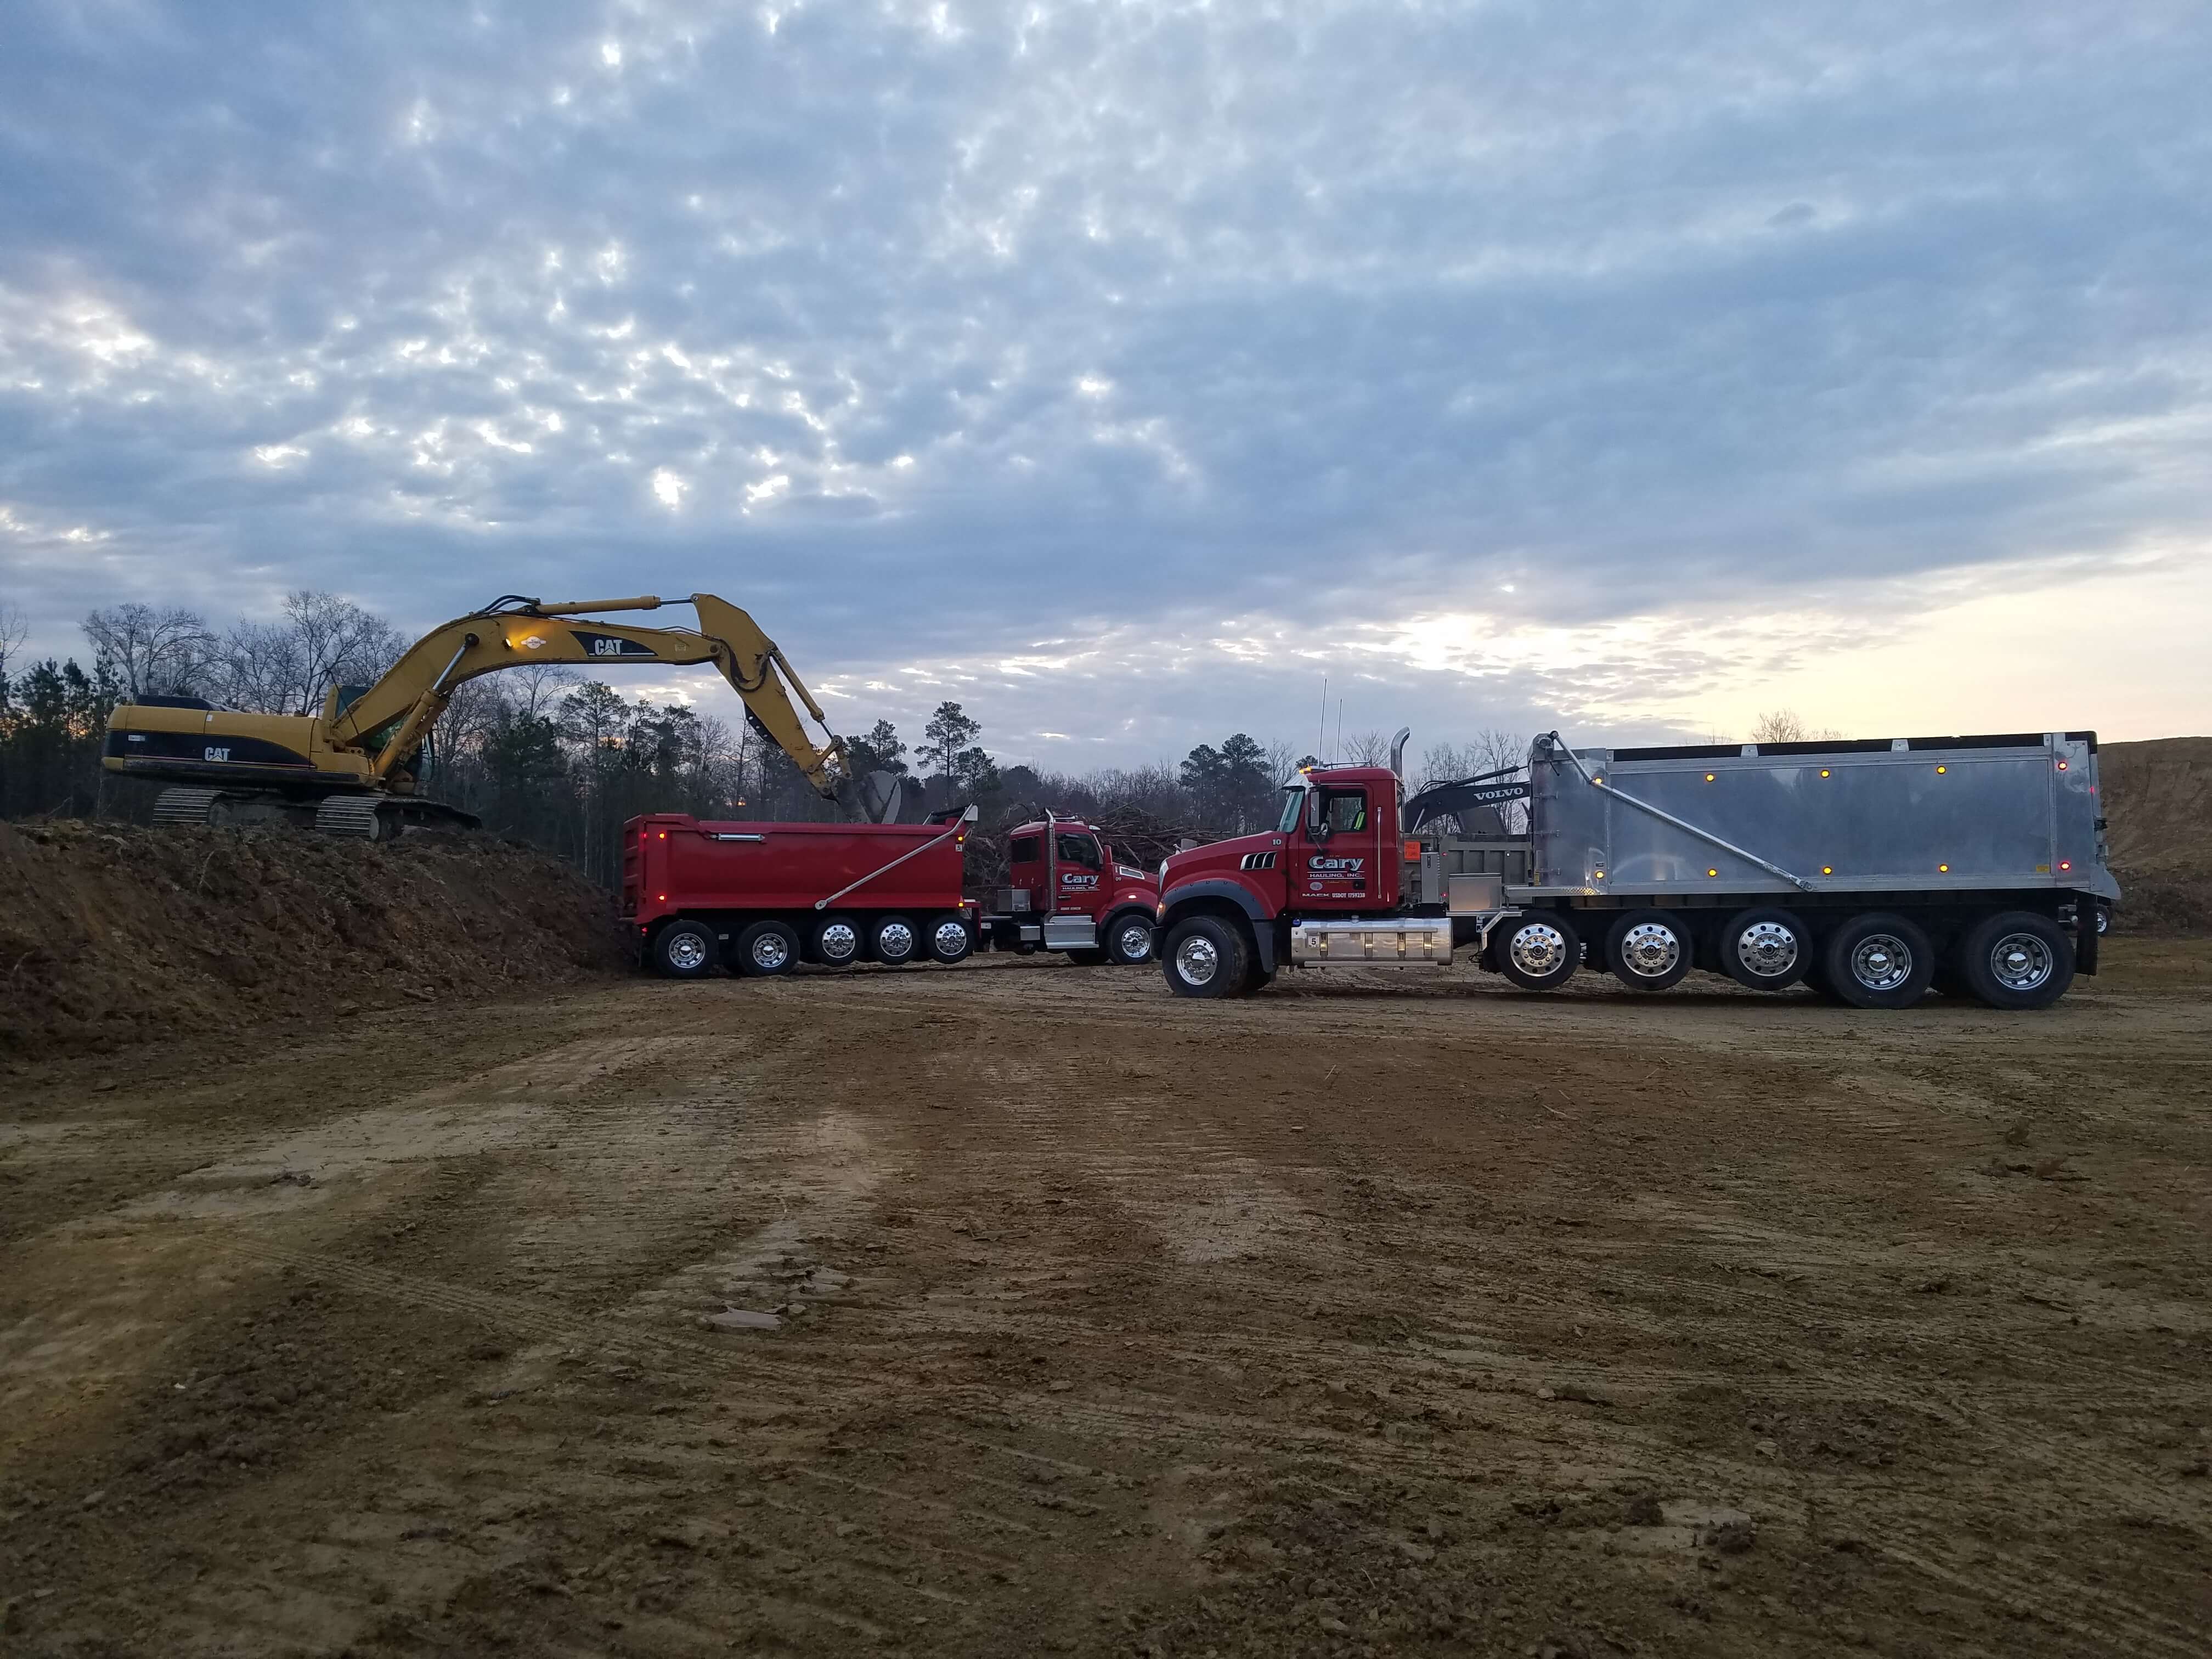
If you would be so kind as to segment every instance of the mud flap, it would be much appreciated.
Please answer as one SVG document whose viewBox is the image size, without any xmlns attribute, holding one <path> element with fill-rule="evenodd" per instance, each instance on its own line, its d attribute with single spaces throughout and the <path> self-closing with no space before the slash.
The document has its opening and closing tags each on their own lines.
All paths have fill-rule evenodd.
<svg viewBox="0 0 2212 1659">
<path fill-rule="evenodd" d="M 2093 977 L 2097 974 L 2100 940 L 2097 923 L 2100 907 L 2097 896 L 2093 893 L 2077 892 L 2075 908 L 2075 972 Z"/>
</svg>

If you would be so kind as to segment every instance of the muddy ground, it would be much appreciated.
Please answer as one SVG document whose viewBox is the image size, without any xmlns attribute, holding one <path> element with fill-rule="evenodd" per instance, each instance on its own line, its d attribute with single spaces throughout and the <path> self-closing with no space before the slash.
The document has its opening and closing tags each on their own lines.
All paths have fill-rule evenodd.
<svg viewBox="0 0 2212 1659">
<path fill-rule="evenodd" d="M 1155 975 L 1020 961 L 766 982 L 622 981 L 473 1007 L 407 1005 L 240 1040 L 21 1064 L 0 1087 L 0 1647 L 11 1654 L 1606 1654 L 2197 1655 L 2212 1646 L 2212 941 L 2115 939 L 2108 974 L 2040 1016 L 1929 1006 L 1899 1016 L 1708 990 L 1522 998 L 1481 975 L 1282 986 L 1245 1005 L 1176 1002 Z"/>
</svg>

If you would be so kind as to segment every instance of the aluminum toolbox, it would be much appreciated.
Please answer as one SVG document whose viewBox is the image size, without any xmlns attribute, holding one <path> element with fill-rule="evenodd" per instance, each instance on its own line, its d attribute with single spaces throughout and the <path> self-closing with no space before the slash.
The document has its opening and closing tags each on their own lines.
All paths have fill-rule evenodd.
<svg viewBox="0 0 2212 1659">
<path fill-rule="evenodd" d="M 1566 751 L 1540 738 L 1530 756 L 1533 883 L 1515 896 L 2077 889 L 2117 898 L 2118 887 L 2104 864 L 2094 734 L 2069 733 Z"/>
</svg>

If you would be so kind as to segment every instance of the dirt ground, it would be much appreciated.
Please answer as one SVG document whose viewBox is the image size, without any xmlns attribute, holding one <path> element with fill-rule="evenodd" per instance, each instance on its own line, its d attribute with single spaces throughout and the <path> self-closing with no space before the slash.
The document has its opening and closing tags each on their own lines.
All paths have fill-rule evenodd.
<svg viewBox="0 0 2212 1659">
<path fill-rule="evenodd" d="M 1480 975 L 1286 981 L 1248 1004 L 1176 1002 L 1155 975 L 1024 959 L 772 982 L 616 981 L 466 1008 L 405 1004 L 244 1040 L 19 1063 L 0 1088 L 0 1647 L 11 1654 L 1539 1654 L 2195 1655 L 2212 1650 L 2212 940 L 2128 939 L 2054 1011 L 2016 1017 L 1941 1004 L 1889 1015 L 1708 989 L 1523 998 Z"/>
</svg>

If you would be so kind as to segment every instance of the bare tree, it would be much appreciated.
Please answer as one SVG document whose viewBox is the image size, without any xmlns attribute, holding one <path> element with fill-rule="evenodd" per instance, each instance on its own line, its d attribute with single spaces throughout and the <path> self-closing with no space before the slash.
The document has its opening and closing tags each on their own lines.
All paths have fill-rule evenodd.
<svg viewBox="0 0 2212 1659">
<path fill-rule="evenodd" d="M 1518 732 L 1490 727 L 1479 733 L 1472 748 L 1477 762 L 1476 771 L 1492 771 L 1523 766 L 1528 759 L 1529 744 Z"/>
<path fill-rule="evenodd" d="M 518 714 L 531 717 L 547 716 L 568 689 L 582 682 L 582 673 L 576 668 L 563 665 L 538 661 L 507 671 L 496 678 L 502 691 Z"/>
<path fill-rule="evenodd" d="M 4 702 L 11 662 L 28 638 L 29 629 L 27 618 L 21 609 L 11 601 L 0 600 L 0 702 Z"/>
<path fill-rule="evenodd" d="M 370 684 L 391 667 L 404 648 L 400 636 L 386 619 L 338 595 L 310 590 L 295 590 L 283 599 L 281 619 L 272 623 L 240 622 L 226 634 L 218 653 L 221 690 L 235 707 L 264 712 L 311 714 L 318 711 L 330 685 Z"/>
<path fill-rule="evenodd" d="M 405 646 L 391 623 L 349 599 L 332 593 L 302 589 L 288 593 L 283 604 L 283 621 L 279 625 L 289 635 L 297 656 L 296 712 L 312 713 L 331 684 L 371 684 L 395 664 Z"/>
<path fill-rule="evenodd" d="M 1756 744 L 1772 744 L 1804 741 L 1817 742 L 1842 740 L 1844 734 L 1835 729 L 1810 727 L 1795 711 L 1785 708 L 1759 714 L 1752 729 L 1750 741 Z"/>
<path fill-rule="evenodd" d="M 1478 733 L 1473 741 L 1463 744 L 1443 743 L 1431 745 L 1424 753 L 1419 788 L 1517 769 L 1527 763 L 1527 744 L 1517 733 L 1492 727 Z M 1518 834 L 1526 827 L 1526 803 L 1509 802 L 1498 805 L 1499 817 L 1509 833 Z"/>
<path fill-rule="evenodd" d="M 1416 788 L 1425 788 L 1437 784 L 1454 781 L 1469 775 L 1480 769 L 1473 749 L 1447 742 L 1429 744 L 1424 750 Z"/>
<path fill-rule="evenodd" d="M 132 602 L 90 611 L 81 626 L 99 659 L 111 665 L 131 700 L 150 695 L 193 695 L 208 678 L 216 643 L 201 616 L 184 607 L 156 607 Z"/>
<path fill-rule="evenodd" d="M 222 702 L 239 709 L 265 713 L 289 713 L 295 690 L 301 678 L 300 658 L 294 641 L 283 627 L 240 620 L 228 629 L 217 649 L 214 690 Z"/>
<path fill-rule="evenodd" d="M 1390 750 L 1390 735 L 1378 730 L 1370 729 L 1352 734 L 1343 740 L 1344 764 L 1373 767 L 1388 764 Z"/>
</svg>

